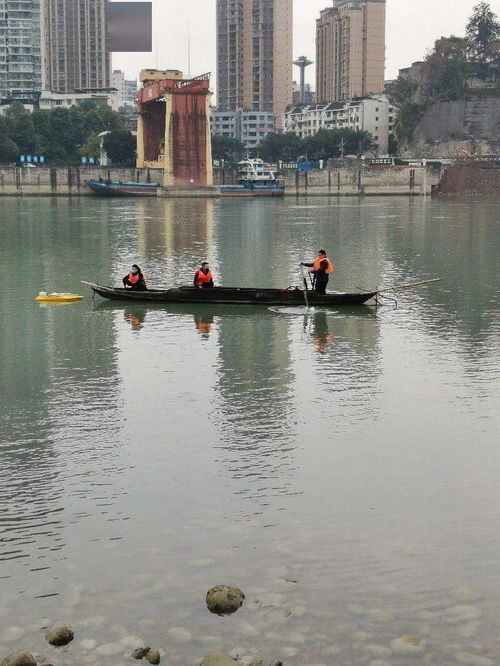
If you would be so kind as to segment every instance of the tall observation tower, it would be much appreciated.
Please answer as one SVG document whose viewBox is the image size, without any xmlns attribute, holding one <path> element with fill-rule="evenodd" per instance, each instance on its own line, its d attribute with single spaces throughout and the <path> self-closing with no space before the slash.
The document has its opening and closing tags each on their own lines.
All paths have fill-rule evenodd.
<svg viewBox="0 0 500 666">
<path fill-rule="evenodd" d="M 311 61 L 305 56 L 301 56 L 292 63 L 300 68 L 300 103 L 305 105 L 305 69 L 313 63 L 313 61 Z"/>
</svg>

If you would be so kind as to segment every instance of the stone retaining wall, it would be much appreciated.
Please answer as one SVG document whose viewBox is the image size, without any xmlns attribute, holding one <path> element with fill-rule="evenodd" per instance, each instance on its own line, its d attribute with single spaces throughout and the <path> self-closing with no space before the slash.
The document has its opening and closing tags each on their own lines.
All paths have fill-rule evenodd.
<svg viewBox="0 0 500 666">
<path fill-rule="evenodd" d="M 439 173 L 427 168 L 365 168 L 351 168 L 316 170 L 312 171 L 286 170 L 279 174 L 280 181 L 284 183 L 288 195 L 354 196 L 373 195 L 418 195 L 430 193 L 433 186 L 439 182 Z M 0 196 L 85 196 L 93 193 L 84 185 L 86 180 L 110 179 L 115 182 L 160 182 L 162 175 L 161 171 L 150 169 L 91 167 L 59 167 L 39 166 L 34 168 L 16 167 L 0 167 Z M 234 184 L 236 180 L 235 170 L 215 168 L 214 173 L 214 184 Z"/>
</svg>

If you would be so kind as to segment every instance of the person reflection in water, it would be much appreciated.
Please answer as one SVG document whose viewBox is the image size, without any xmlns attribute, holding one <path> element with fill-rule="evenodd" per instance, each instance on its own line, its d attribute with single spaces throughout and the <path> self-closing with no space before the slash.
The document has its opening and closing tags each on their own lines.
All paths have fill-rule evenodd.
<svg viewBox="0 0 500 666">
<path fill-rule="evenodd" d="M 214 286 L 213 277 L 210 270 L 208 262 L 203 262 L 200 267 L 195 273 L 193 286 L 203 288 L 213 288 Z"/>
<path fill-rule="evenodd" d="M 194 318 L 195 325 L 198 332 L 203 339 L 207 339 L 209 338 L 213 323 L 213 317 L 199 315 L 195 315 Z"/>
<path fill-rule="evenodd" d="M 319 353 L 323 353 L 334 344 L 334 335 L 329 331 L 327 314 L 324 312 L 320 312 L 314 315 L 312 336 L 317 350 Z"/>
<path fill-rule="evenodd" d="M 129 322 L 132 330 L 138 332 L 143 328 L 143 324 L 145 320 L 145 312 L 135 311 L 131 311 L 125 310 L 124 315 L 125 320 Z"/>
<path fill-rule="evenodd" d="M 143 274 L 140 268 L 137 264 L 133 264 L 131 270 L 128 275 L 125 276 L 122 281 L 125 288 L 129 288 L 133 290 L 147 290 L 147 284 Z"/>
</svg>

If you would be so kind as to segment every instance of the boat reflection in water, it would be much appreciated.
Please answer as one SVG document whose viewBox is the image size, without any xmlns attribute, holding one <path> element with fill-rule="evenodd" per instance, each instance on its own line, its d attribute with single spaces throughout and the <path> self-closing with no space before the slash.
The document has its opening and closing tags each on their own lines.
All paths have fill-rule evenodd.
<svg viewBox="0 0 500 666">
<path fill-rule="evenodd" d="M 333 330 L 329 330 L 331 325 L 327 316 L 326 312 L 318 312 L 310 316 L 304 316 L 304 329 L 308 334 L 312 336 L 316 348 L 319 353 L 324 353 L 329 348 L 334 346 L 334 335 Z"/>
</svg>

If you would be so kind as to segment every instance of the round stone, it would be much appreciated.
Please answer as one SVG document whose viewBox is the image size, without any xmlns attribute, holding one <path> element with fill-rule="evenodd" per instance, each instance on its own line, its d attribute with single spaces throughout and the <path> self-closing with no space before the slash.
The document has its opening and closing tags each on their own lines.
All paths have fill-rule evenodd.
<svg viewBox="0 0 500 666">
<path fill-rule="evenodd" d="M 34 657 L 29 653 L 25 651 L 21 650 L 13 653 L 0 662 L 0 666 L 37 666 Z"/>
<path fill-rule="evenodd" d="M 238 588 L 234 586 L 218 585 L 208 590 L 206 597 L 206 602 L 208 610 L 212 613 L 219 615 L 226 615 L 234 613 L 242 606 L 245 596 L 243 592 Z"/>
<path fill-rule="evenodd" d="M 145 656 L 146 661 L 151 664 L 160 664 L 161 658 L 159 651 L 155 649 L 150 649 Z"/>
<path fill-rule="evenodd" d="M 46 639 L 51 645 L 60 647 L 68 644 L 74 639 L 74 633 L 70 626 L 65 625 L 61 625 L 54 628 L 49 631 L 46 635 Z"/>
</svg>

